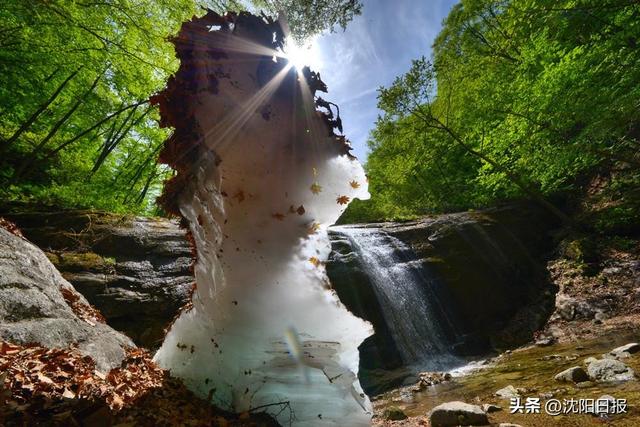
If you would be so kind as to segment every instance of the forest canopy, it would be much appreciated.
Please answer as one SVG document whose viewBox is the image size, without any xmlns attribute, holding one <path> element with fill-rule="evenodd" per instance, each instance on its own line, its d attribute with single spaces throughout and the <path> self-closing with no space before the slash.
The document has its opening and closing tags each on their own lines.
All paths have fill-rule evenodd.
<svg viewBox="0 0 640 427">
<path fill-rule="evenodd" d="M 1 0 L 0 15 L 0 183 L 4 201 L 19 201 L 68 207 L 95 208 L 123 212 L 156 213 L 155 200 L 163 183 L 173 172 L 156 162 L 159 149 L 171 130 L 159 128 L 157 108 L 149 104 L 149 98 L 163 88 L 178 64 L 168 37 L 175 35 L 183 22 L 209 8 L 219 12 L 258 9 L 276 18 L 283 10 L 289 21 L 291 36 L 299 40 L 320 32 L 344 27 L 362 8 L 361 2 L 352 0 L 296 1 L 136 0 L 87 1 Z"/>
<path fill-rule="evenodd" d="M 410 218 L 419 215 L 482 207 L 524 196 L 552 207 L 593 187 L 595 182 L 607 183 L 599 205 L 606 206 L 616 223 L 631 223 L 640 201 L 640 112 L 640 5 L 630 0 L 464 0 L 452 7 L 435 42 L 432 57 L 416 58 L 407 73 L 379 91 L 379 117 L 369 139 L 370 154 L 366 164 L 372 200 L 354 202 L 341 220 L 345 222 Z M 262 10 L 274 17 L 285 12 L 294 39 L 301 40 L 322 32 L 342 29 L 362 11 L 363 3 L 355 0 L 216 1 L 212 0 L 14 1 L 2 0 L 0 11 L 0 186 L 4 200 L 141 213 L 156 213 L 155 197 L 172 171 L 156 162 L 158 150 L 171 131 L 158 126 L 158 110 L 147 102 L 178 68 L 173 49 L 167 38 L 176 33 L 182 23 L 207 7 L 218 11 L 243 9 Z"/>
<path fill-rule="evenodd" d="M 557 0 L 463 0 L 452 9 L 434 43 L 432 58 L 417 58 L 407 73 L 379 91 L 378 102 L 381 113 L 369 141 L 371 152 L 366 165 L 372 199 L 366 202 L 354 202 L 342 221 L 382 220 L 487 206 L 505 200 L 523 197 L 547 201 L 583 191 L 599 176 L 609 184 L 606 198 L 618 200 L 613 204 L 616 221 L 633 221 L 634 205 L 638 203 L 640 132 L 640 6 L 636 1 Z"/>
</svg>

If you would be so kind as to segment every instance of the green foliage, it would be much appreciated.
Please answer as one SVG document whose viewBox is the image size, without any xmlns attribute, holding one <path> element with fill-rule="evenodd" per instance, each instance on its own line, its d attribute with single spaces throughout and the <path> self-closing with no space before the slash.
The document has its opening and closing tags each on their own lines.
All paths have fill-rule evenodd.
<svg viewBox="0 0 640 427">
<path fill-rule="evenodd" d="M 371 152 L 367 165 L 373 200 L 349 211 L 350 218 L 358 220 L 358 211 L 378 212 L 380 218 L 471 208 L 510 198 L 525 196 L 545 202 L 551 195 L 581 192 L 595 175 L 614 168 L 623 169 L 628 192 L 640 184 L 638 177 L 629 172 L 638 169 L 640 142 L 640 48 L 640 7 L 636 2 L 588 0 L 532 0 L 516 1 L 494 0 L 464 0 L 453 8 L 435 42 L 433 60 L 419 59 L 413 62 L 411 70 L 379 93 L 379 107 L 383 113 L 371 135 Z M 618 209 L 624 219 L 637 212 L 637 206 Z"/>
<path fill-rule="evenodd" d="M 182 23 L 208 7 L 220 12 L 241 9 L 247 3 L 230 0 L 112 0 L 105 1 L 71 0 L 0 0 L 0 189 L 3 199 L 77 207 L 98 208 L 116 212 L 152 213 L 163 182 L 173 172 L 156 163 L 158 152 L 170 130 L 158 128 L 158 110 L 148 104 L 149 97 L 163 88 L 167 79 L 177 68 L 173 46 L 166 38 L 177 33 Z M 284 4 L 290 15 L 290 24 L 295 35 L 307 35 L 337 25 L 344 26 L 361 8 L 359 1 L 293 2 Z M 270 8 L 278 6 L 268 1 Z M 256 6 L 266 2 L 254 1 Z"/>
<path fill-rule="evenodd" d="M 302 42 L 314 35 L 327 30 L 333 32 L 337 26 L 344 30 L 349 22 L 356 16 L 361 14 L 363 6 L 361 0 L 253 0 L 251 2 L 255 8 L 265 11 L 276 17 L 281 13 L 286 17 L 291 31 L 290 36 L 297 41 Z"/>
<path fill-rule="evenodd" d="M 176 33 L 181 23 L 196 12 L 198 4 L 191 1 L 177 0 L 145 1 L 119 0 L 107 2 L 59 1 L 4 1 L 0 13 L 0 100 L 2 119 L 0 126 L 1 176 L 7 198 L 70 206 L 102 208 L 117 211 L 148 212 L 152 206 L 153 199 L 168 171 L 155 163 L 158 148 L 169 133 L 157 127 L 158 112 L 147 104 L 148 97 L 163 87 L 167 78 L 177 67 L 171 44 L 166 39 L 168 35 Z"/>
</svg>

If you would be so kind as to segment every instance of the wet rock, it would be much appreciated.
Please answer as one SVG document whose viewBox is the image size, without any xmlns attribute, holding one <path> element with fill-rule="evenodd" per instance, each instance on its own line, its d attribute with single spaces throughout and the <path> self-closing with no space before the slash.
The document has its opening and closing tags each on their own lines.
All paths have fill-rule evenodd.
<svg viewBox="0 0 640 427">
<path fill-rule="evenodd" d="M 389 407 L 384 410 L 382 416 L 384 419 L 392 421 L 398 421 L 407 419 L 408 417 L 400 408 L 394 407 Z"/>
<path fill-rule="evenodd" d="M 491 413 L 495 412 L 502 411 L 502 408 L 500 406 L 492 404 L 483 404 L 481 407 L 484 412 L 487 413 Z"/>
<path fill-rule="evenodd" d="M 554 380 L 561 382 L 569 382 L 578 383 L 588 381 L 589 377 L 583 368 L 579 366 L 574 366 L 563 371 L 554 376 Z"/>
<path fill-rule="evenodd" d="M 597 310 L 594 316 L 594 320 L 595 322 L 600 324 L 605 321 L 608 317 L 605 312 L 601 310 Z"/>
<path fill-rule="evenodd" d="M 464 425 L 469 426 L 481 426 L 489 424 L 486 413 L 478 405 L 473 405 L 458 401 L 454 401 L 441 404 L 431 410 L 428 415 L 431 426 L 436 427 L 444 427 Z"/>
<path fill-rule="evenodd" d="M 64 348 L 75 346 L 79 351 L 95 360 L 97 369 L 105 373 L 119 365 L 125 356 L 125 348 L 136 346 L 129 338 L 101 322 L 98 314 L 93 311 L 86 299 L 73 288 L 60 274 L 41 250 L 31 243 L 0 228 L 0 339 L 19 344 L 36 343 L 48 348 Z"/>
<path fill-rule="evenodd" d="M 617 358 L 626 358 L 640 351 L 640 343 L 628 343 L 628 344 L 618 347 L 610 351 L 609 354 Z"/>
<path fill-rule="evenodd" d="M 539 394 L 539 397 L 543 399 L 548 399 L 561 395 L 568 393 L 566 388 L 559 388 L 554 390 L 545 392 Z"/>
<path fill-rule="evenodd" d="M 590 362 L 587 368 L 587 373 L 590 379 L 595 382 L 617 382 L 633 380 L 635 375 L 633 370 L 622 362 L 614 359 L 601 359 Z"/>
<path fill-rule="evenodd" d="M 503 399 L 509 399 L 517 397 L 520 397 L 520 393 L 518 391 L 513 385 L 509 385 L 505 387 L 496 391 L 495 395 Z"/>
<path fill-rule="evenodd" d="M 576 388 L 584 389 L 592 387 L 596 384 L 595 383 L 591 381 L 584 381 L 577 384 L 576 383 Z"/>
<path fill-rule="evenodd" d="M 443 383 L 443 382 L 450 381 L 452 377 L 450 373 L 436 372 L 424 372 L 419 374 L 419 379 L 417 383 L 414 387 L 414 391 L 420 391 L 424 390 L 428 387 Z"/>
<path fill-rule="evenodd" d="M 535 342 L 535 345 L 540 347 L 544 347 L 552 345 L 555 341 L 555 338 L 550 336 L 546 336 L 548 337 L 542 337 L 538 338 Z"/>
</svg>

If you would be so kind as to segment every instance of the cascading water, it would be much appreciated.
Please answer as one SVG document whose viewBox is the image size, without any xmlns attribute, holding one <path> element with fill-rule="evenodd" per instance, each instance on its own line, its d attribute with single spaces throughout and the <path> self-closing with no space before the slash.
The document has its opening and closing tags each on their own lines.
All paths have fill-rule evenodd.
<svg viewBox="0 0 640 427">
<path fill-rule="evenodd" d="M 371 283 L 383 313 L 383 317 L 405 365 L 414 366 L 421 370 L 446 370 L 463 364 L 462 360 L 452 354 L 452 346 L 456 333 L 455 324 L 443 303 L 444 293 L 439 287 L 439 282 L 420 265 L 410 247 L 378 227 L 337 226 L 331 228 L 333 233 L 343 236 L 349 241 Z"/>
</svg>

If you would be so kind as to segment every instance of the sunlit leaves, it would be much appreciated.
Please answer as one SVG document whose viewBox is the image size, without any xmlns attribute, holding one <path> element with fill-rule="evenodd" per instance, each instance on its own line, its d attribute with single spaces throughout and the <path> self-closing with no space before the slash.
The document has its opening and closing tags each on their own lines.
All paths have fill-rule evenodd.
<svg viewBox="0 0 640 427">
<path fill-rule="evenodd" d="M 274 1 L 264 0 L 251 1 L 255 8 L 268 12 L 275 16 L 282 13 L 286 16 L 291 32 L 291 37 L 298 41 L 303 41 L 326 30 L 333 31 L 338 27 L 344 30 L 349 22 L 356 16 L 361 14 L 363 6 L 361 0 L 326 0 L 322 1 L 308 0 L 278 0 Z"/>
<path fill-rule="evenodd" d="M 167 78 L 177 67 L 173 47 L 167 40 L 198 8 L 198 2 L 182 0 L 163 0 L 145 3 L 145 7 L 123 0 L 108 2 L 35 2 L 19 0 L 5 3 L 0 10 L 0 132 L 0 177 L 5 198 L 79 207 L 97 207 L 110 210 L 150 212 L 163 180 L 168 176 L 168 168 L 156 165 L 157 148 L 168 135 L 168 130 L 157 127 L 157 111 L 143 106 L 115 114 L 125 106 L 142 103 L 164 86 Z M 11 145 L 6 142 L 52 95 L 65 79 L 74 73 L 73 77 L 17 139 Z M 100 79 L 93 90 L 88 90 L 99 75 Z M 106 153 L 106 159 L 99 158 L 99 153 Z"/>
<path fill-rule="evenodd" d="M 357 208 L 367 217 L 388 218 L 480 206 L 525 194 L 504 171 L 518 175 L 525 186 L 546 195 L 576 190 L 591 175 L 622 161 L 622 166 L 638 164 L 638 100 L 640 96 L 640 28 L 637 6 L 627 2 L 604 4 L 595 0 L 565 1 L 529 0 L 525 1 L 469 0 L 454 6 L 435 42 L 432 61 L 422 58 L 414 61 L 407 73 L 379 92 L 379 106 L 383 112 L 371 136 L 367 172 L 370 177 L 371 201 L 352 205 L 346 214 L 357 219 Z M 502 170 L 463 151 L 438 122 L 445 124 L 471 149 L 503 166 Z"/>
</svg>

